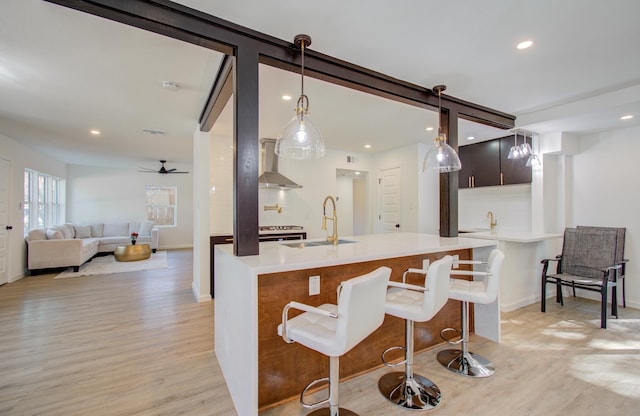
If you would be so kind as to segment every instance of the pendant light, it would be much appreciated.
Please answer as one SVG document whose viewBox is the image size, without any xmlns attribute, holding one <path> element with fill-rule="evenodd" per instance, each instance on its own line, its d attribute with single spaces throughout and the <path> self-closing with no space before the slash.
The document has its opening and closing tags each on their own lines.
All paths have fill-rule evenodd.
<svg viewBox="0 0 640 416">
<path fill-rule="evenodd" d="M 438 134 L 434 139 L 434 144 L 427 154 L 423 162 L 423 171 L 428 168 L 433 169 L 441 173 L 445 173 L 459 171 L 461 168 L 461 162 L 457 154 L 453 148 L 446 143 L 446 134 L 442 133 L 441 123 L 439 121 Z M 438 116 L 440 119 L 441 109 L 441 92 L 447 89 L 445 85 L 438 85 L 433 87 L 433 91 L 438 94 Z"/>
<path fill-rule="evenodd" d="M 508 159 L 519 159 L 523 157 L 521 150 L 517 143 L 518 132 L 516 129 L 514 136 L 514 146 L 511 147 L 508 155 Z"/>
<path fill-rule="evenodd" d="M 529 143 L 528 144 L 526 140 L 527 138 L 527 134 L 526 130 L 523 134 L 523 136 L 524 142 L 520 145 L 520 149 L 521 157 L 527 157 L 531 155 L 532 153 L 532 149 Z"/>
<path fill-rule="evenodd" d="M 296 115 L 284 128 L 276 143 L 275 152 L 278 156 L 291 159 L 314 159 L 323 158 L 325 151 L 325 146 L 320 132 L 308 115 L 309 111 L 309 99 L 304 93 L 304 57 L 305 47 L 311 45 L 311 39 L 309 35 L 300 34 L 295 36 L 294 43 L 301 51 L 301 94 L 298 100 L 295 111 Z"/>
<path fill-rule="evenodd" d="M 528 167 L 537 167 L 541 166 L 541 162 L 537 154 L 533 153 L 532 149 L 526 163 L 527 168 Z M 533 139 L 533 134 L 532 136 L 532 141 Z"/>
</svg>

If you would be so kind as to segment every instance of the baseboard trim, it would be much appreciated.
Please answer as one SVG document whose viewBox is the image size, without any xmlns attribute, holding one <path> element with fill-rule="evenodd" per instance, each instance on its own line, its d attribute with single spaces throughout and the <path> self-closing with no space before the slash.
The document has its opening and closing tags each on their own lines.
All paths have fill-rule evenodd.
<svg viewBox="0 0 640 416">
<path fill-rule="evenodd" d="M 187 249 L 193 249 L 193 244 L 184 244 L 182 245 L 178 245 L 160 246 L 159 245 L 158 250 L 168 250 Z"/>
<path fill-rule="evenodd" d="M 202 295 L 200 294 L 199 290 L 195 284 L 195 282 L 192 282 L 192 292 L 193 292 L 196 299 L 199 303 L 211 301 L 212 299 L 211 295 L 209 293 Z"/>
</svg>

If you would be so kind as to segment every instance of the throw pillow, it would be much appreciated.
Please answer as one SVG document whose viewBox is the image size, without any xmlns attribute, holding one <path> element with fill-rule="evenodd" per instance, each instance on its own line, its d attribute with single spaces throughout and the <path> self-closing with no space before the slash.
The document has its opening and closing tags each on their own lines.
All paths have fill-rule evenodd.
<svg viewBox="0 0 640 416">
<path fill-rule="evenodd" d="M 75 232 L 73 224 L 67 223 L 66 223 L 58 227 L 61 231 L 64 239 L 73 239 L 75 234 Z"/>
<path fill-rule="evenodd" d="M 51 240 L 60 239 L 64 239 L 63 232 L 56 228 L 47 228 L 46 231 L 47 239 Z"/>
<path fill-rule="evenodd" d="M 124 223 L 120 224 L 104 224 L 103 237 L 129 236 L 129 228 L 128 223 Z"/>
<path fill-rule="evenodd" d="M 89 225 L 76 225 L 74 226 L 75 232 L 75 238 L 81 238 L 79 239 L 86 238 L 90 238 L 91 236 L 91 226 Z"/>
<path fill-rule="evenodd" d="M 38 229 L 33 229 L 29 230 L 26 237 L 25 238 L 27 242 L 39 240 L 46 240 L 47 238 L 46 231 L 45 229 L 37 228 Z"/>
<path fill-rule="evenodd" d="M 96 224 L 92 224 L 90 225 L 91 229 L 91 235 L 94 237 L 103 237 L 103 231 L 104 225 L 103 223 L 100 223 Z"/>
<path fill-rule="evenodd" d="M 143 221 L 138 232 L 140 236 L 149 236 L 151 235 L 151 231 L 153 227 L 153 221 Z"/>
</svg>

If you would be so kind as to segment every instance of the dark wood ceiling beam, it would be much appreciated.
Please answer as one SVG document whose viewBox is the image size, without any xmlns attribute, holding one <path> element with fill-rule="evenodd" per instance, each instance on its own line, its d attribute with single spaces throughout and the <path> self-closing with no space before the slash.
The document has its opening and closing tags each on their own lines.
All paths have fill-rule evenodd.
<svg viewBox="0 0 640 416">
<path fill-rule="evenodd" d="M 232 68 L 233 70 L 233 58 L 226 54 L 220 65 L 217 76 L 207 100 L 206 105 L 199 119 L 200 130 L 207 133 L 214 125 L 232 95 L 234 90 Z"/>
</svg>

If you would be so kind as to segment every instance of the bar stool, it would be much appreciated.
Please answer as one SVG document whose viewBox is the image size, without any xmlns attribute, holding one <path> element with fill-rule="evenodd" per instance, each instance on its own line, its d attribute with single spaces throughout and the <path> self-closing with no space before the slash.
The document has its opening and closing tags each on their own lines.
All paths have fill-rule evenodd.
<svg viewBox="0 0 640 416">
<path fill-rule="evenodd" d="M 339 286 L 337 305 L 327 304 L 315 307 L 293 301 L 287 304 L 283 310 L 282 324 L 278 325 L 278 334 L 288 343 L 298 342 L 308 348 L 329 356 L 329 377 L 312 381 L 305 387 L 300 396 L 300 404 L 307 409 L 316 409 L 308 416 L 358 416 L 354 412 L 339 407 L 339 357 L 349 351 L 376 330 L 384 321 L 385 311 L 384 307 L 386 290 L 391 271 L 389 267 L 381 267 L 369 273 L 343 282 Z M 304 401 L 305 393 L 315 384 L 329 381 L 329 398 L 310 405 Z M 291 307 L 305 312 L 288 320 L 288 312 Z M 329 407 L 317 408 L 328 403 Z"/>
<path fill-rule="evenodd" d="M 449 277 L 453 259 L 450 255 L 445 257 L 432 263 L 427 270 L 409 268 L 403 275 L 403 283 L 390 282 L 386 297 L 385 312 L 390 315 L 405 319 L 405 347 L 392 347 L 384 351 L 382 355 L 382 362 L 391 368 L 405 363 L 405 371 L 389 373 L 380 378 L 378 383 L 379 391 L 390 401 L 396 405 L 405 409 L 417 410 L 421 409 L 425 410 L 435 408 L 441 402 L 441 391 L 431 380 L 413 373 L 414 353 L 414 322 L 425 322 L 431 320 L 445 304 L 448 300 L 449 286 Z M 404 360 L 395 364 L 389 363 L 385 357 L 385 353 L 396 349 L 402 349 L 406 352 Z M 406 284 L 406 276 L 410 273 L 425 274 L 425 286 Z"/>
<path fill-rule="evenodd" d="M 462 330 L 461 339 L 453 342 L 444 335 L 451 331 L 460 332 L 453 328 L 447 328 L 441 331 L 441 337 L 451 344 L 462 344 L 462 349 L 449 349 L 441 351 L 437 354 L 438 362 L 454 373 L 472 377 L 487 377 L 495 374 L 495 368 L 492 362 L 480 355 L 468 351 L 469 333 L 469 303 L 489 304 L 495 301 L 498 295 L 500 273 L 505 256 L 501 250 L 495 249 L 490 252 L 486 263 L 487 271 L 452 271 L 451 275 L 482 276 L 483 280 L 470 281 L 452 278 L 450 285 L 449 298 L 462 301 Z M 459 264 L 486 264 L 478 261 L 460 261 Z"/>
</svg>

